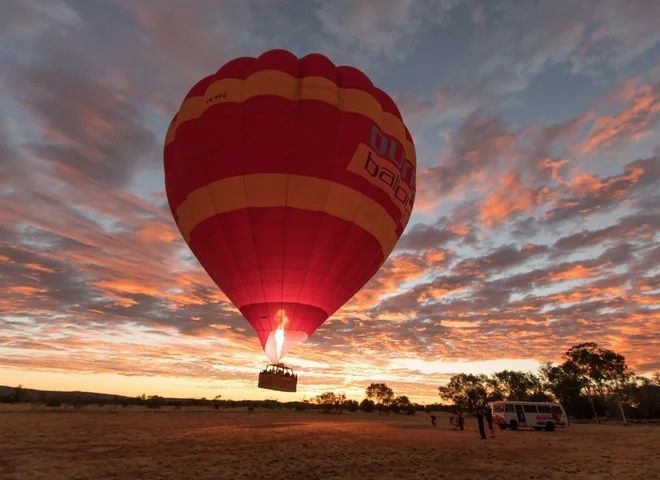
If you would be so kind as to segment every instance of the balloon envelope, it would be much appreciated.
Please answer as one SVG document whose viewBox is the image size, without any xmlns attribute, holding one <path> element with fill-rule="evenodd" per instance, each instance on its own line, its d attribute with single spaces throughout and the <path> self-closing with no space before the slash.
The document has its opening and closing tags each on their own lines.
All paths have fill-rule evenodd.
<svg viewBox="0 0 660 480">
<path fill-rule="evenodd" d="M 165 182 L 169 205 L 182 236 L 206 271 L 254 328 L 270 361 L 278 361 L 293 345 L 307 338 L 332 314 L 353 296 L 373 275 L 385 261 L 406 226 L 415 200 L 415 152 L 413 142 L 393 101 L 356 68 L 335 65 L 323 55 L 313 54 L 300 58 L 284 50 L 272 50 L 256 58 L 236 58 L 196 84 L 185 97 L 167 132 L 164 151 Z"/>
</svg>

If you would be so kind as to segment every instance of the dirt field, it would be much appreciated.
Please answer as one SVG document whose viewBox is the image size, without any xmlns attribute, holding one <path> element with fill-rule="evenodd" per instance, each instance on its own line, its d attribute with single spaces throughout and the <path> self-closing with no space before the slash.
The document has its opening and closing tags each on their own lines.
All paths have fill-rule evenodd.
<svg viewBox="0 0 660 480">
<path fill-rule="evenodd" d="M 464 432 L 449 430 L 448 418 L 439 414 L 437 429 L 431 427 L 428 415 L 419 412 L 415 416 L 354 413 L 329 415 L 316 412 L 203 410 L 142 410 L 135 407 L 112 409 L 89 406 L 79 410 L 50 410 L 25 406 L 0 406 L 0 479 L 33 479 L 353 479 L 507 479 L 578 478 L 601 479 L 656 479 L 660 466 L 660 425 L 604 425 L 574 424 L 568 430 L 552 432 L 518 431 L 496 431 L 496 438 L 479 439 L 475 422 L 469 418 Z"/>
</svg>

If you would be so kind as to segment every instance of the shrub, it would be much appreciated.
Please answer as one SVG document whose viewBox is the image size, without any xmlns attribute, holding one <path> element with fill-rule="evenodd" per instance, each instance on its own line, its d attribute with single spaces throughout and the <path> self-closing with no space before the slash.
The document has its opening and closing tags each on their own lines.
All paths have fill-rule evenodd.
<svg viewBox="0 0 660 480">
<path fill-rule="evenodd" d="M 375 404 L 374 402 L 370 400 L 365 398 L 360 404 L 359 409 L 365 412 L 373 412 L 374 408 L 375 408 Z"/>
</svg>

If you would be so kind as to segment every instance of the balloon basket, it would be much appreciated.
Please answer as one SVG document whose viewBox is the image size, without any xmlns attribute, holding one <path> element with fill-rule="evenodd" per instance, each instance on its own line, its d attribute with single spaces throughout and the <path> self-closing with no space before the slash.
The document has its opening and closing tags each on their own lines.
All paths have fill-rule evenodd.
<svg viewBox="0 0 660 480">
<path fill-rule="evenodd" d="M 260 388 L 286 392 L 296 392 L 297 382 L 297 376 L 292 369 L 282 364 L 278 363 L 279 364 L 270 364 L 259 374 L 258 387 Z"/>
</svg>

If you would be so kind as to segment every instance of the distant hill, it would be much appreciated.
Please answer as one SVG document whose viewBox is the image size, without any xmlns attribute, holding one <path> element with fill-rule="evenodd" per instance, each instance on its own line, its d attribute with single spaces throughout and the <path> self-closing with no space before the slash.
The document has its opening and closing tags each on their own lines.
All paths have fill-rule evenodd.
<svg viewBox="0 0 660 480">
<path fill-rule="evenodd" d="M 239 401 L 201 398 L 185 398 L 163 397 L 157 395 L 145 396 L 127 396 L 103 393 L 80 391 L 56 391 L 32 389 L 22 387 L 17 399 L 17 387 L 0 386 L 0 403 L 51 403 L 76 405 L 103 404 L 132 405 L 144 405 L 151 408 L 159 408 L 164 405 L 177 406 L 231 406 L 268 405 L 272 406 L 278 404 L 276 400 L 255 401 L 245 400 Z M 287 402 L 295 405 L 300 402 Z"/>
<path fill-rule="evenodd" d="M 52 391 L 22 388 L 20 402 L 46 402 L 50 400 L 57 400 L 64 403 L 120 403 L 134 400 L 134 398 L 120 395 L 93 392 L 73 391 Z M 0 399 L 7 398 L 11 398 L 15 393 L 17 387 L 0 386 Z"/>
</svg>

